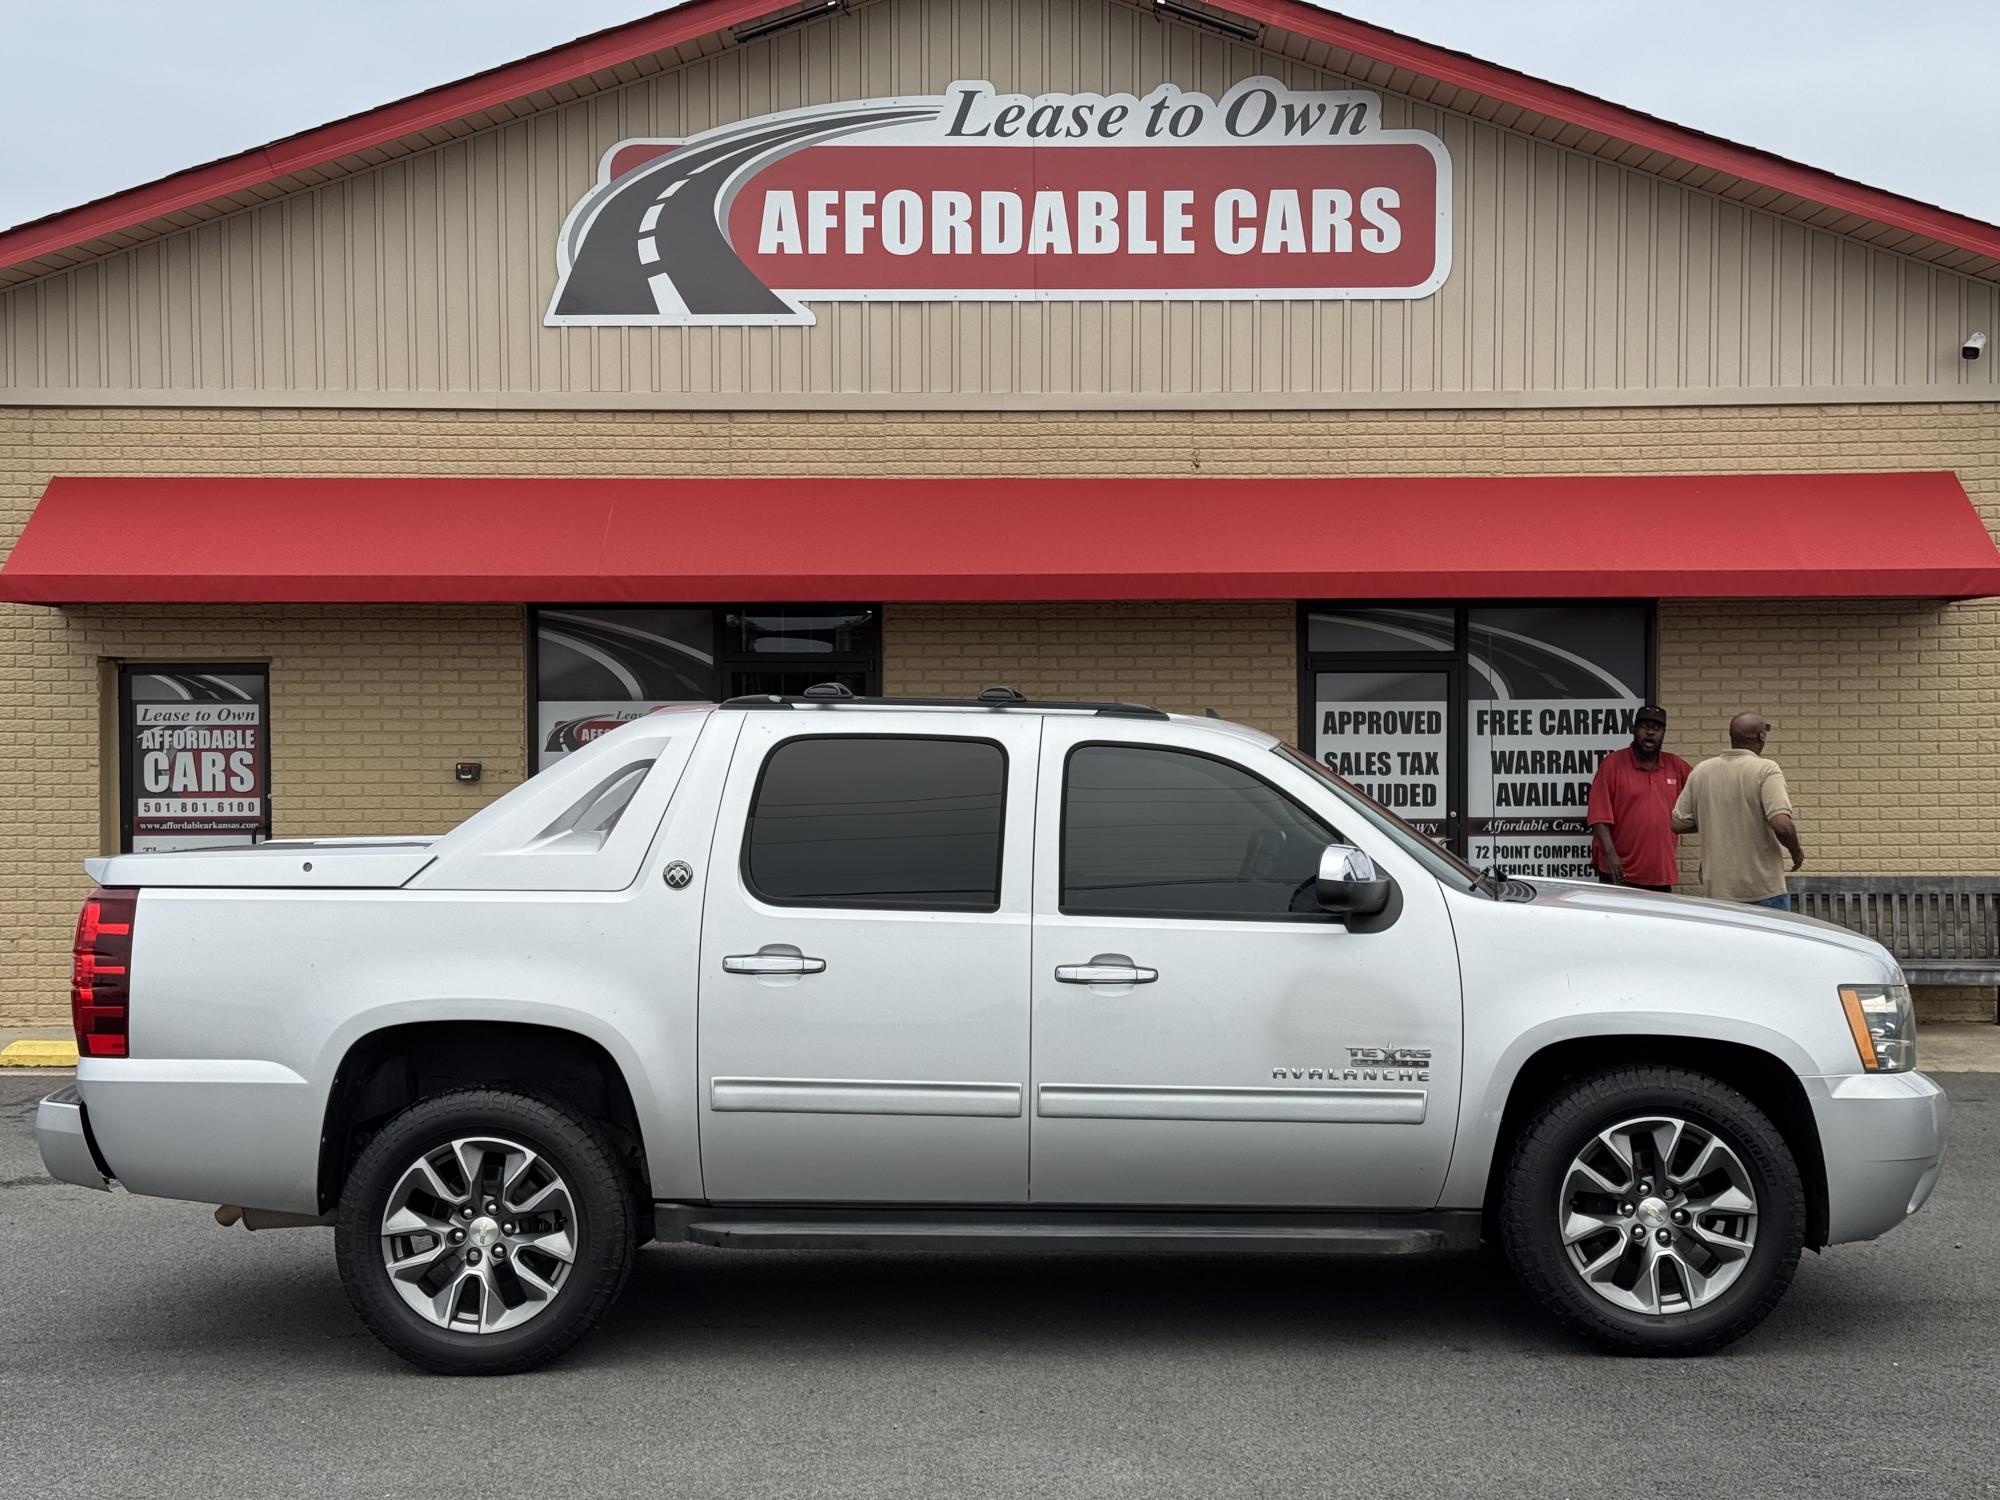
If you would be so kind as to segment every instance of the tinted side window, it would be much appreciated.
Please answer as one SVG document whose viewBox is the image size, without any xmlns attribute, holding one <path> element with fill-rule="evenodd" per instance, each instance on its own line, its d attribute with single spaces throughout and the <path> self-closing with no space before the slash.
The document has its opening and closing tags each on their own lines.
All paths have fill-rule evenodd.
<svg viewBox="0 0 2000 1500">
<path fill-rule="evenodd" d="M 1079 747 L 1069 758 L 1064 790 L 1061 905 L 1064 912 L 1155 917 L 1278 918 L 1319 915 L 1312 891 L 1322 851 L 1336 837 L 1332 830 L 1274 788 L 1244 771 L 1201 754 L 1105 744 Z"/>
<path fill-rule="evenodd" d="M 995 911 L 999 904 L 1006 763 L 1002 747 L 989 741 L 882 736 L 810 736 L 781 743 L 766 761 L 753 800 L 745 840 L 744 867 L 749 887 L 765 901 L 788 904 Z"/>
</svg>

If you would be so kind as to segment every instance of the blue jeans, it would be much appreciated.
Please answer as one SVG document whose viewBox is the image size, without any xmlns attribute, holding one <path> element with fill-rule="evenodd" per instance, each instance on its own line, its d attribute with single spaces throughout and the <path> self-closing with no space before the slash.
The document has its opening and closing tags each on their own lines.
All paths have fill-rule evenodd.
<svg viewBox="0 0 2000 1500">
<path fill-rule="evenodd" d="M 1789 894 L 1782 893 L 1750 904 L 1783 911 L 1791 911 L 1791 906 Z"/>
</svg>

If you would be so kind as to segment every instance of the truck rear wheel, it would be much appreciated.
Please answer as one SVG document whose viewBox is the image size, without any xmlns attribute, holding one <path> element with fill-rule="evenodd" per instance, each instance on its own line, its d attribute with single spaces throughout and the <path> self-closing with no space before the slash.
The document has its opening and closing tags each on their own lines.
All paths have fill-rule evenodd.
<svg viewBox="0 0 2000 1500">
<path fill-rule="evenodd" d="M 636 1249 L 636 1212 L 629 1183 L 599 1129 L 555 1102 L 508 1090 L 469 1087 L 426 1098 L 395 1115 L 367 1145 L 347 1178 L 336 1219 L 338 1264 L 345 1289 L 363 1321 L 390 1349 L 423 1368 L 450 1374 L 512 1374 L 530 1369 L 562 1354 L 593 1328 L 622 1289 Z"/>
<path fill-rule="evenodd" d="M 1755 1328 L 1783 1296 L 1797 1267 L 1807 1218 L 1801 1176 L 1783 1136 L 1746 1096 L 1712 1078 L 1677 1066 L 1623 1067 L 1574 1081 L 1547 1102 L 1514 1147 L 1499 1215 L 1502 1244 L 1523 1287 L 1565 1326 L 1602 1348 L 1623 1353 L 1683 1355 L 1713 1352 Z"/>
</svg>

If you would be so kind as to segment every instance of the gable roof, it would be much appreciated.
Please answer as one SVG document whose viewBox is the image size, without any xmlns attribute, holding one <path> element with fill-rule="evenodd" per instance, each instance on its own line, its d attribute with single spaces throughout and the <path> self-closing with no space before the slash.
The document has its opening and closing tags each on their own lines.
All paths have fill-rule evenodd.
<svg viewBox="0 0 2000 1500">
<path fill-rule="evenodd" d="M 1296 0 L 1230 0 L 1222 15 L 1249 20 L 1263 29 L 1256 45 L 1388 91 L 1473 117 L 1972 275 L 2000 281 L 2000 226 L 1739 144 Z M 604 89 L 737 45 L 729 29 L 798 8 L 795 0 L 691 0 L 683 5 L 382 106 L 0 232 L 0 285 L 20 281 Z"/>
</svg>

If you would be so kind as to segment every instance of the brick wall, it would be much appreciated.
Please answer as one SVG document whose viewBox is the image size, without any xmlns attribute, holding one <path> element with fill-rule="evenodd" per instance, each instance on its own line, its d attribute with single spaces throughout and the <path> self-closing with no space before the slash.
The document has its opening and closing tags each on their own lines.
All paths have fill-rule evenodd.
<svg viewBox="0 0 2000 1500">
<path fill-rule="evenodd" d="M 1996 1005 L 1996 992 L 1993 986 L 1939 986 L 1916 986 L 1913 991 L 1918 1021 L 1925 1023 L 1971 1022 L 1991 1024 L 2000 1019 L 2000 1005 Z M 1919 1066 L 1932 1066 L 1919 1059 Z"/>
<path fill-rule="evenodd" d="M 2000 869 L 2000 623 L 1991 605 L 1892 601 L 1776 602 L 1666 602 L 1659 610 L 1662 695 L 1672 717 L 1668 746 L 1691 761 L 1727 748 L 1727 722 L 1741 710 L 1760 711 L 1774 723 L 1765 753 L 1785 767 L 1811 872 L 1860 871 L 1884 874 L 1983 873 Z"/>
<path fill-rule="evenodd" d="M 0 408 L 0 542 L 9 546 L 50 477 L 59 474 L 1132 474 L 1487 474 L 1921 468 L 1956 470 L 1993 528 L 2000 528 L 2000 405 L 1336 413 L 532 413 Z M 524 755 L 525 630 L 519 609 L 0 609 L 0 871 L 11 897 L 0 920 L 0 1025 L 61 1020 L 69 924 L 83 879 L 76 861 L 101 849 L 101 662 L 115 658 L 208 657 L 272 662 L 274 780 L 279 831 L 345 833 L 442 827 L 520 777 Z M 1816 870 L 1981 872 L 1999 867 L 2000 779 L 2000 610 L 1990 604 L 1695 604 L 1661 608 L 1661 692 L 1675 715 L 1673 746 L 1691 758 L 1716 748 L 1728 714 L 1754 706 L 1778 723 L 1771 750 L 1787 766 Z M 1134 697 L 1243 719 L 1288 736 L 1295 730 L 1291 608 L 1279 605 L 893 608 L 886 619 L 886 684 L 895 692 L 962 692 L 1002 680 L 1032 692 Z M 449 779 L 453 760 L 483 759 L 488 781 L 470 790 Z"/>
<path fill-rule="evenodd" d="M 293 836 L 443 831 L 522 778 L 525 759 L 526 616 L 522 609 L 440 607 L 6 610 L 0 617 L 0 690 L 10 711 L 0 753 L 0 880 L 9 894 L 0 922 L 0 1026 L 65 1021 L 67 948 L 77 906 L 90 884 L 78 861 L 115 846 L 115 782 L 100 796 L 100 777 L 112 764 L 100 719 L 100 661 L 269 662 L 271 702 L 271 770 L 275 832 Z M 485 780 L 475 787 L 456 782 L 452 766 L 459 759 L 482 761 Z"/>
</svg>

